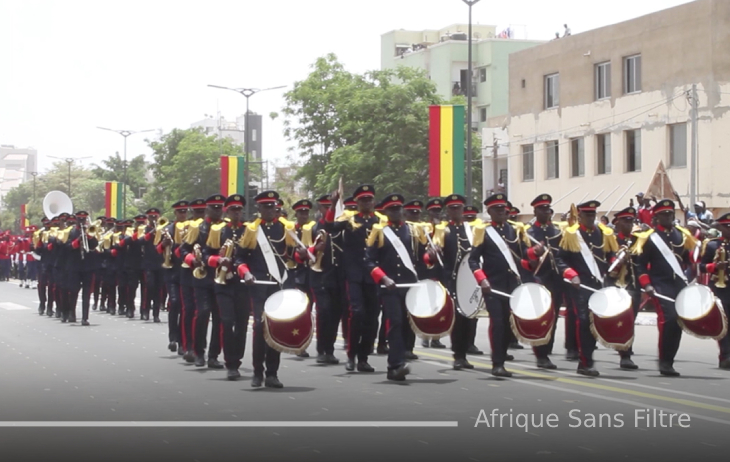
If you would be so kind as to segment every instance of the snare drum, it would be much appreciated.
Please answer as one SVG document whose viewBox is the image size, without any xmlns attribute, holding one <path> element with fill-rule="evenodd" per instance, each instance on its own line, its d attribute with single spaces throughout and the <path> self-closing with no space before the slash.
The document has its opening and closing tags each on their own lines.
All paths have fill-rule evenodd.
<svg viewBox="0 0 730 462">
<path fill-rule="evenodd" d="M 439 282 L 431 280 L 420 280 L 418 286 L 411 287 L 406 294 L 405 300 L 410 326 L 417 335 L 432 338 L 439 338 L 450 334 L 454 324 L 455 316 L 453 300 L 443 286 Z"/>
<path fill-rule="evenodd" d="M 720 340 L 727 334 L 727 321 L 721 301 L 715 297 L 711 289 L 705 285 L 691 284 L 680 291 L 676 299 L 675 305 L 678 317 L 678 321 L 683 330 L 689 334 L 699 338 L 706 338 Z"/>
<path fill-rule="evenodd" d="M 263 313 L 264 335 L 267 344 L 272 348 L 280 352 L 298 354 L 305 350 L 309 345 L 313 336 L 313 322 L 309 297 L 303 292 L 297 289 L 285 289 L 274 293 L 266 300 Z"/>
<path fill-rule="evenodd" d="M 590 322 L 591 332 L 598 341 L 606 347 L 625 352 L 631 348 L 634 338 L 634 315 L 632 307 L 632 299 L 630 295 L 625 289 L 616 287 L 607 287 L 591 295 L 588 303 L 590 311 Z"/>
<path fill-rule="evenodd" d="M 468 260 L 468 256 L 465 256 L 458 268 L 456 282 L 456 304 L 457 308 L 461 314 L 468 318 L 475 318 L 480 310 L 484 309 L 484 302 L 480 288 L 477 284 L 474 275 L 469 266 Z"/>
<path fill-rule="evenodd" d="M 552 300 L 550 291 L 542 285 L 535 283 L 524 283 L 516 288 L 511 295 L 510 302 L 511 313 L 510 322 L 512 330 L 518 340 L 532 346 L 540 346 L 549 343 L 551 338 L 556 316 L 552 306 Z"/>
</svg>

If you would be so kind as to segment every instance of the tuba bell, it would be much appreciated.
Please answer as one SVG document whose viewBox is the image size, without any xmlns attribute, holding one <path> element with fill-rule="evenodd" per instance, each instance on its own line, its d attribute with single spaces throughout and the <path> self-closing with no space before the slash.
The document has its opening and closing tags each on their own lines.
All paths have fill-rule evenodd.
<svg viewBox="0 0 730 462">
<path fill-rule="evenodd" d="M 718 270 L 716 275 L 713 275 L 711 279 L 715 281 L 715 287 L 720 288 L 726 288 L 726 281 L 725 283 L 726 275 L 726 270 Z M 715 254 L 714 263 L 725 262 L 727 258 L 726 251 L 723 245 L 721 243 L 720 246 L 717 250 Z"/>
<path fill-rule="evenodd" d="M 49 220 L 63 213 L 72 214 L 73 212 L 73 205 L 71 200 L 68 195 L 60 191 L 51 191 L 44 197 L 43 204 L 43 209 L 44 213 Z"/>
<path fill-rule="evenodd" d="M 315 252 L 315 257 L 316 259 L 314 263 L 312 263 L 310 267 L 312 271 L 319 272 L 323 272 L 322 264 L 325 251 Z M 328 235 L 325 230 L 320 230 L 314 240 L 313 245 L 314 246 L 321 242 L 326 244 Z"/>
<path fill-rule="evenodd" d="M 219 265 L 216 269 L 215 276 L 215 283 L 220 284 L 226 284 L 226 281 L 232 278 L 233 274 L 226 268 Z M 232 258 L 235 247 L 235 244 L 231 239 L 227 239 L 219 251 L 219 255 L 224 258 Z"/>
<path fill-rule="evenodd" d="M 162 268 L 169 269 L 173 268 L 172 253 L 172 244 L 164 248 L 163 253 L 163 259 Z M 167 230 L 164 230 L 162 233 L 164 239 L 172 240 Z"/>
<path fill-rule="evenodd" d="M 202 265 L 196 267 L 193 271 L 193 276 L 197 279 L 202 279 L 206 278 L 207 274 L 207 270 L 203 264 L 203 259 L 201 247 L 199 244 L 194 244 L 193 252 L 196 262 L 198 262 Z"/>
</svg>

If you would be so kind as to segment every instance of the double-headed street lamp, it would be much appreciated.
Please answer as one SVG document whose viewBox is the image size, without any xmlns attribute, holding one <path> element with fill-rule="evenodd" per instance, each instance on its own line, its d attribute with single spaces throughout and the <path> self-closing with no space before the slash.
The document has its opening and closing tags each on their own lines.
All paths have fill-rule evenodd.
<svg viewBox="0 0 730 462">
<path fill-rule="evenodd" d="M 137 131 L 125 130 L 118 130 L 102 127 L 96 127 L 99 129 L 105 130 L 121 134 L 124 138 L 124 155 L 123 159 L 124 169 L 124 190 L 125 194 L 123 196 L 123 218 L 127 217 L 126 216 L 126 200 L 127 174 L 127 163 L 126 159 L 127 151 L 127 137 L 134 134 L 155 131 L 155 129 L 149 129 Z"/>
<path fill-rule="evenodd" d="M 467 205 L 472 205 L 472 167 L 473 163 L 472 158 L 472 101 L 473 72 L 472 51 L 472 6 L 480 0 L 463 0 L 468 6 L 469 13 L 468 14 L 468 74 L 467 91 L 466 95 L 467 99 L 467 172 L 466 191 Z"/>
<path fill-rule="evenodd" d="M 71 165 L 72 165 L 74 161 L 86 159 L 88 159 L 92 157 L 72 158 L 63 158 L 52 156 L 47 156 L 47 157 L 61 160 L 65 161 L 68 165 L 68 195 L 70 199 L 71 197 Z"/>
<path fill-rule="evenodd" d="M 287 86 L 280 86 L 262 89 L 248 88 L 232 88 L 209 84 L 208 87 L 223 89 L 234 91 L 243 95 L 246 99 L 245 128 L 244 140 L 245 158 L 245 188 L 244 195 L 246 204 L 245 207 L 246 217 L 249 218 L 251 216 L 250 211 L 250 204 L 251 200 L 250 195 L 250 133 L 249 108 L 249 98 L 259 92 L 284 88 Z"/>
</svg>

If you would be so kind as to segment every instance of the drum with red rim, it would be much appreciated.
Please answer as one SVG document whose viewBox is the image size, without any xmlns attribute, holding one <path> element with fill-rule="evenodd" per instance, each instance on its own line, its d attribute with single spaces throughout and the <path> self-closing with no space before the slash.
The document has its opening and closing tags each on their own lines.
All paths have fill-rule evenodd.
<svg viewBox="0 0 730 462">
<path fill-rule="evenodd" d="M 680 325 L 684 331 L 699 338 L 705 338 L 718 340 L 723 338 L 727 333 L 727 321 L 721 301 L 717 298 L 708 286 L 697 284 L 691 284 L 680 291 L 676 299 L 675 305 Z"/>
<path fill-rule="evenodd" d="M 309 297 L 303 292 L 297 289 L 284 289 L 270 295 L 265 303 L 263 316 L 264 330 L 264 336 L 267 344 L 272 348 L 280 352 L 299 354 L 309 346 L 313 336 L 313 322 Z"/>
<path fill-rule="evenodd" d="M 630 295 L 625 289 L 617 287 L 606 287 L 592 294 L 589 301 L 591 331 L 596 339 L 606 347 L 621 351 L 626 351 L 630 349 L 634 339 L 634 315 L 632 307 L 632 299 Z"/>
<path fill-rule="evenodd" d="M 439 282 L 431 280 L 420 280 L 418 285 L 410 288 L 406 294 L 406 306 L 411 327 L 416 334 L 424 337 L 437 338 L 449 335 L 453 327 L 455 316 L 454 303 L 447 291 Z"/>
<path fill-rule="evenodd" d="M 513 332 L 519 341 L 532 346 L 540 346 L 549 343 L 556 317 L 552 304 L 551 292 L 542 285 L 535 283 L 523 283 L 512 292 L 510 300 L 511 315 L 510 322 Z"/>
</svg>

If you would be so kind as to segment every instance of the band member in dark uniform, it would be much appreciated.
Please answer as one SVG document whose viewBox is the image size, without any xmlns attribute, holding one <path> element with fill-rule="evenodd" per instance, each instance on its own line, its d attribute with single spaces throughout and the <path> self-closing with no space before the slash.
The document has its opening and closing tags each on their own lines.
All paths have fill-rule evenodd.
<svg viewBox="0 0 730 462">
<path fill-rule="evenodd" d="M 92 310 L 96 311 L 98 309 L 103 312 L 107 311 L 105 302 L 102 298 L 101 307 L 99 303 L 104 276 L 106 272 L 106 267 L 104 263 L 103 255 L 101 249 L 97 248 L 92 257 L 96 260 L 95 266 L 97 269 L 94 274 L 92 294 L 93 292 L 93 301 Z M 103 216 L 99 216 L 95 221 L 100 227 L 98 234 L 99 238 L 107 229 L 107 217 Z M 99 243 L 101 246 L 101 238 Z"/>
<path fill-rule="evenodd" d="M 474 234 L 471 225 L 465 223 L 463 215 L 466 200 L 463 195 L 453 194 L 444 199 L 446 207 L 448 222 L 436 225 L 433 240 L 438 247 L 442 255 L 443 268 L 441 268 L 440 280 L 455 301 L 456 299 L 456 283 L 459 266 L 464 258 L 468 258 L 471 251 L 472 245 L 470 238 Z M 451 335 L 451 345 L 454 361 L 453 366 L 454 370 L 471 369 L 475 368 L 466 358 L 468 348 L 471 341 L 470 332 L 470 319 L 463 315 L 457 310 Z M 428 263 L 438 263 L 431 260 L 429 255 Z"/>
<path fill-rule="evenodd" d="M 84 211 L 76 211 L 77 225 L 70 232 L 68 240 L 70 244 L 66 269 L 69 283 L 71 318 L 76 319 L 75 311 L 80 290 L 82 295 L 82 326 L 89 326 L 89 316 L 90 300 L 96 262 L 91 255 L 91 251 L 97 247 L 98 241 L 95 235 L 89 232 L 87 223 L 88 213 Z"/>
<path fill-rule="evenodd" d="M 730 247 L 727 242 L 730 238 L 730 212 L 718 218 L 713 227 L 720 231 L 722 236 L 706 241 L 700 264 L 700 269 L 705 272 L 710 274 L 710 286 L 714 294 L 721 302 L 726 316 L 730 316 L 730 288 L 727 287 L 728 281 L 727 273 L 728 269 L 728 256 L 730 256 Z M 719 356 L 719 369 L 730 370 L 730 334 L 726 334 L 723 338 L 718 341 L 720 351 Z"/>
<path fill-rule="evenodd" d="M 633 252 L 639 255 L 638 268 L 638 281 L 646 293 L 652 297 L 655 293 L 674 299 L 677 295 L 688 283 L 684 272 L 690 264 L 690 254 L 695 248 L 696 241 L 689 231 L 673 224 L 675 204 L 672 200 L 665 199 L 657 202 L 652 210 L 656 224 L 652 230 L 637 234 L 637 240 Z M 673 366 L 674 359 L 679 348 L 682 333 L 674 303 L 655 297 L 658 305 L 659 353 L 659 373 L 666 376 L 680 376 Z"/>
<path fill-rule="evenodd" d="M 306 199 L 298 201 L 292 205 L 296 220 L 294 224 L 295 233 L 302 244 L 308 249 L 313 243 L 313 233 L 316 222 L 310 219 L 310 212 L 313 206 L 312 202 Z M 306 293 L 311 300 L 313 296 L 310 288 L 309 275 L 309 265 L 312 263 L 309 257 L 300 260 L 295 253 L 295 261 L 289 275 L 294 278 L 296 288 Z M 311 355 L 305 350 L 300 353 L 296 356 L 303 358 L 307 358 Z"/>
<path fill-rule="evenodd" d="M 556 264 L 555 257 L 559 252 L 559 244 L 562 236 L 560 228 L 552 223 L 553 210 L 551 206 L 552 198 L 549 194 L 540 194 L 531 203 L 534 211 L 535 221 L 533 225 L 527 228 L 528 235 L 545 246 L 547 253 L 539 268 L 536 268 L 535 281 L 543 285 L 552 293 L 552 306 L 555 312 L 555 317 L 557 321 L 560 308 L 563 304 L 565 284 Z M 557 325 L 555 321 L 549 343 L 538 347 L 533 347 L 533 351 L 536 357 L 538 368 L 555 369 L 556 367 L 548 357 L 552 353 Z"/>
<path fill-rule="evenodd" d="M 467 355 L 483 355 L 484 353 L 475 345 L 478 321 L 478 316 L 472 319 L 468 319 L 468 340 Z M 479 210 L 477 206 L 464 206 L 463 220 L 471 225 L 472 229 L 477 226 L 483 224 L 482 220 L 478 218 Z"/>
<path fill-rule="evenodd" d="M 222 209 L 226 198 L 217 193 L 206 200 L 206 217 L 204 221 L 192 223 L 189 227 L 185 240 L 181 247 L 181 255 L 185 263 L 193 269 L 193 283 L 196 309 L 193 321 L 193 346 L 195 354 L 195 367 L 202 367 L 206 365 L 205 354 L 209 321 L 212 317 L 212 330 L 207 363 L 209 368 L 220 369 L 224 367 L 217 359 L 222 349 L 220 312 L 214 293 L 214 272 L 206 269 L 203 252 L 206 245 L 211 227 L 222 223 Z"/>
<path fill-rule="evenodd" d="M 282 288 L 293 288 L 295 282 L 287 276 L 286 262 L 292 260 L 293 241 L 287 230 L 291 229 L 278 219 L 276 206 L 280 195 L 274 191 L 262 191 L 255 198 L 260 217 L 246 225 L 244 233 L 238 244 L 234 263 L 239 276 L 248 287 L 251 311 L 254 317 L 253 360 L 254 376 L 251 383 L 251 387 L 259 387 L 263 384 L 270 388 L 283 388 L 282 384 L 278 377 L 280 358 L 280 352 L 270 346 L 264 336 L 264 323 L 263 316 L 265 303 L 268 297 Z M 257 280 L 275 282 L 279 284 L 256 284 Z M 299 249 L 305 253 L 299 256 L 306 258 L 306 249 Z M 270 247 L 262 249 L 262 245 Z"/>
<path fill-rule="evenodd" d="M 325 217 L 331 205 L 330 195 L 324 195 L 317 199 L 319 210 L 321 216 L 314 229 L 313 236 L 314 241 L 310 251 L 315 255 L 316 261 L 308 266 L 310 271 L 309 278 L 310 284 L 317 307 L 317 364 L 339 364 L 339 359 L 334 356 L 334 347 L 337 337 L 337 330 L 341 318 L 343 322 L 343 334 L 346 340 L 347 328 L 346 320 L 349 319 L 345 289 L 345 279 L 342 265 L 343 257 L 342 251 L 343 247 L 342 232 L 337 232 L 331 235 L 325 230 Z"/>
<path fill-rule="evenodd" d="M 244 232 L 244 225 L 242 219 L 245 200 L 242 195 L 235 194 L 228 197 L 225 202 L 226 213 L 229 221 L 211 225 L 209 234 L 203 254 L 209 272 L 214 273 L 215 281 L 214 290 L 217 303 L 220 311 L 223 333 L 223 348 L 225 365 L 228 380 L 237 380 L 240 376 L 239 368 L 244 355 L 250 311 L 250 303 L 247 286 L 242 284 L 234 265 L 234 258 L 237 246 Z"/>
<path fill-rule="evenodd" d="M 606 286 L 616 286 L 624 289 L 631 295 L 633 315 L 635 319 L 641 305 L 641 292 L 637 277 L 638 256 L 630 254 L 636 239 L 634 235 L 635 227 L 634 223 L 637 219 L 637 213 L 635 207 L 628 207 L 614 214 L 614 221 L 616 233 L 616 239 L 619 247 L 616 258 L 609 269 L 606 281 Z M 633 354 L 633 348 L 626 351 L 619 351 L 620 359 L 620 369 L 634 370 L 639 368 L 631 358 Z"/>
<path fill-rule="evenodd" d="M 416 225 L 403 221 L 403 195 L 393 194 L 386 197 L 383 202 L 383 209 L 388 217 L 387 224 L 374 224 L 367 241 L 366 266 L 375 283 L 384 285 L 385 289 L 380 292 L 385 315 L 386 331 L 389 346 L 387 379 L 402 382 L 410 371 L 405 361 L 409 341 L 404 334 L 404 328 L 408 326 L 405 299 L 408 288 L 398 288 L 396 284 L 417 283 L 418 277 L 414 262 L 420 259 L 425 251 L 425 238 Z"/>
<path fill-rule="evenodd" d="M 588 307 L 588 301 L 593 292 L 580 287 L 581 284 L 596 289 L 602 289 L 605 275 L 618 247 L 611 229 L 602 225 L 596 226 L 596 211 L 600 203 L 593 200 L 577 205 L 579 223 L 565 228 L 560 244 L 557 262 L 558 267 L 563 277 L 571 282 L 567 295 L 572 299 L 572 305 L 576 311 L 578 326 L 577 338 L 580 361 L 576 373 L 588 376 L 598 376 L 600 372 L 594 367 L 593 355 L 596 345 L 596 340 L 590 328 L 590 311 Z"/>
<path fill-rule="evenodd" d="M 348 196 L 350 197 L 345 198 L 343 202 L 344 209 L 350 211 L 356 211 L 358 210 L 358 206 L 357 202 L 353 196 Z"/>
<path fill-rule="evenodd" d="M 442 198 L 433 198 L 426 202 L 427 222 L 430 225 L 431 233 L 436 225 L 443 224 L 443 210 L 444 204 Z M 426 348 L 430 347 L 440 349 L 446 348 L 446 346 L 437 339 L 432 339 L 424 338 L 422 341 L 422 347 Z M 426 271 L 425 277 L 431 279 L 439 280 L 441 277 L 441 268 L 434 267 Z"/>
<path fill-rule="evenodd" d="M 183 358 L 186 362 L 191 363 L 195 362 L 194 341 L 194 332 L 193 327 L 196 310 L 193 282 L 192 268 L 183 261 L 182 250 L 182 244 L 175 249 L 175 256 L 181 260 L 180 279 L 180 286 L 182 306 L 181 317 L 181 329 L 183 348 L 185 351 Z M 184 222 L 183 235 L 183 244 L 191 226 L 199 226 L 205 219 L 206 208 L 205 199 L 194 199 L 189 202 L 192 218 Z"/>
<path fill-rule="evenodd" d="M 529 278 L 533 269 L 529 261 L 535 263 L 545 250 L 541 243 L 529 248 L 527 236 L 522 236 L 519 229 L 507 222 L 507 197 L 503 194 L 494 194 L 485 200 L 484 204 L 491 218 L 491 222 L 475 228 L 473 248 L 469 257 L 469 265 L 485 298 L 485 304 L 490 316 L 490 339 L 492 354 L 492 375 L 500 377 L 511 377 L 511 373 L 504 368 L 504 363 L 507 359 L 507 350 L 511 336 L 509 300 L 492 293 L 492 288 L 510 294 L 525 278 Z"/>
<path fill-rule="evenodd" d="M 372 185 L 366 184 L 358 187 L 353 195 L 358 204 L 358 212 L 348 212 L 337 218 L 335 207 L 340 194 L 336 192 L 331 194 L 332 206 L 325 217 L 327 230 L 331 235 L 343 231 L 344 251 L 343 261 L 350 312 L 346 371 L 353 371 L 357 368 L 358 372 L 373 372 L 374 368 L 368 362 L 368 358 L 373 348 L 379 304 L 376 286 L 365 264 L 366 241 L 374 224 L 381 220 L 374 213 L 374 197 L 375 191 Z"/>
<path fill-rule="evenodd" d="M 185 352 L 182 337 L 182 297 L 180 284 L 181 260 L 176 254 L 178 249 L 183 243 L 184 224 L 187 218 L 187 213 L 189 206 L 188 201 L 182 200 L 172 204 L 175 220 L 167 224 L 159 233 L 159 242 L 156 248 L 157 252 L 162 256 L 163 277 L 166 285 L 170 303 L 168 315 L 168 349 L 182 356 Z"/>
<path fill-rule="evenodd" d="M 141 244 L 143 251 L 142 269 L 145 284 L 142 296 L 144 300 L 145 311 L 143 314 L 145 319 L 149 319 L 149 313 L 152 309 L 153 321 L 157 323 L 161 322 L 159 315 L 165 291 L 164 286 L 162 263 L 163 259 L 161 254 L 157 252 L 156 248 L 159 242 L 155 242 L 155 238 L 161 236 L 157 229 L 157 223 L 160 216 L 160 210 L 156 208 L 150 208 L 145 212 L 147 217 L 147 224 L 141 237 Z"/>
<path fill-rule="evenodd" d="M 142 238 L 144 234 L 144 230 L 147 217 L 141 214 L 134 217 L 134 222 L 131 229 L 126 230 L 124 239 L 120 242 L 120 246 L 125 248 L 124 255 L 124 270 L 123 270 L 125 282 L 125 302 L 126 316 L 130 319 L 134 319 L 136 308 L 135 301 L 137 289 L 144 278 L 142 268 Z M 142 296 L 140 304 L 140 320 L 148 320 L 148 316 L 145 309 L 145 298 Z M 142 292 L 144 295 L 144 286 Z"/>
</svg>

